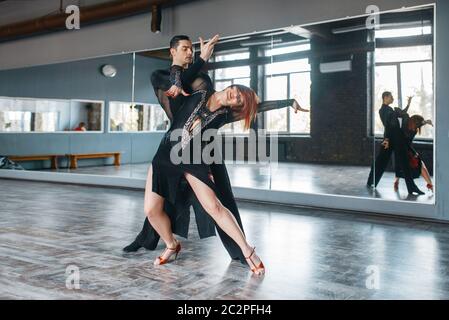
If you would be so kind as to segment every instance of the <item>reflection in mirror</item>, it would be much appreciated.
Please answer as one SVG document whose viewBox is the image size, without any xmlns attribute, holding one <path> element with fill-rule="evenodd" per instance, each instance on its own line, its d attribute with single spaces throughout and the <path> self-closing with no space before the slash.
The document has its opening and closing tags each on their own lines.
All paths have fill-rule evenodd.
<svg viewBox="0 0 449 320">
<path fill-rule="evenodd" d="M 0 131 L 5 132 L 50 132 L 73 131 L 102 131 L 103 102 L 90 102 L 78 100 L 33 99 L 29 98 L 20 98 L 0 97 Z"/>
<path fill-rule="evenodd" d="M 128 103 L 111 101 L 109 104 L 110 132 L 143 132 L 166 131 L 169 125 L 169 120 L 159 105 L 153 104 Z"/>
<path fill-rule="evenodd" d="M 116 175 L 123 177 L 130 177 L 131 173 L 127 169 L 133 160 L 132 153 L 133 137 L 127 133 L 120 135 L 112 134 L 110 127 L 111 123 L 110 118 L 114 111 L 115 101 L 129 102 L 128 105 L 132 105 L 133 64 L 133 54 L 123 54 L 68 63 L 69 75 L 74 88 L 67 94 L 77 97 L 88 97 L 92 99 L 101 99 L 105 101 L 105 113 L 99 113 L 100 109 L 89 101 L 82 101 L 78 100 L 72 102 L 72 124 L 71 129 L 76 131 L 68 136 L 69 142 L 69 150 L 66 156 L 68 172 L 75 174 Z M 131 119 L 121 123 L 113 124 L 115 129 L 126 126 L 128 122 L 132 123 Z M 101 134 L 97 134 L 89 128 L 100 127 L 106 129 Z M 84 126 L 87 130 L 83 130 Z"/>
<path fill-rule="evenodd" d="M 433 27 L 434 17 L 434 6 L 397 13 L 387 13 L 380 16 L 380 29 L 374 31 L 376 46 L 374 60 L 375 65 L 373 113 L 373 136 L 375 140 L 375 153 L 376 157 L 368 183 L 375 187 L 373 194 L 377 197 L 391 199 L 415 201 L 426 203 L 433 203 L 433 162 L 434 114 L 435 110 L 434 99 L 433 45 L 434 41 Z"/>
<path fill-rule="evenodd" d="M 211 73 L 211 77 L 214 82 L 215 91 L 220 91 L 233 84 L 241 84 L 250 87 L 250 66 L 241 66 L 237 67 L 222 68 L 214 69 Z M 217 52 L 212 60 L 215 62 L 232 61 L 242 59 L 249 59 L 249 50 L 245 49 L 244 50 L 232 51 L 230 53 L 222 52 Z M 243 121 L 228 123 L 220 129 L 219 132 L 227 134 L 231 133 L 236 134 L 247 134 L 248 132 L 244 130 Z"/>
<path fill-rule="evenodd" d="M 57 172 L 84 173 L 94 173 L 118 170 L 121 164 L 128 164 L 132 161 L 131 154 L 132 136 L 113 136 L 104 130 L 108 125 L 108 101 L 132 101 L 132 53 L 98 58 L 6 70 L 0 71 L 0 154 L 24 168 L 30 170 L 49 170 Z"/>
<path fill-rule="evenodd" d="M 227 147 L 236 148 L 236 141 L 241 138 L 245 143 L 245 159 L 248 159 L 249 130 L 244 130 L 242 121 L 228 123 L 219 129 L 223 139 L 223 149 L 231 181 L 234 186 L 270 189 L 294 192 L 369 197 L 391 200 L 406 200 L 433 203 L 432 193 L 417 197 L 409 197 L 403 178 L 399 177 L 399 192 L 394 189 L 395 175 L 404 175 L 397 168 L 396 152 L 391 147 L 387 161 L 373 161 L 384 148 L 381 144 L 385 133 L 385 125 L 380 116 L 383 92 L 390 91 L 394 99 L 389 105 L 403 110 L 409 96 L 413 96 L 408 112 L 410 116 L 417 115 L 434 122 L 433 26 L 434 8 L 430 6 L 380 14 L 380 29 L 370 28 L 366 23 L 366 16 L 299 26 L 294 26 L 246 35 L 238 35 L 221 39 L 215 47 L 214 54 L 201 71 L 208 73 L 217 91 L 234 84 L 242 84 L 255 90 L 262 102 L 295 99 L 300 106 L 311 111 L 295 113 L 291 106 L 266 109 L 260 108 L 252 129 L 278 137 L 277 145 L 278 161 L 261 173 L 258 166 L 243 162 L 225 151 Z M 155 93 L 151 83 L 151 74 L 158 69 L 168 70 L 172 62 L 168 48 L 130 54 L 68 63 L 73 87 L 61 80 L 66 76 L 57 66 L 49 66 L 54 90 L 63 93 L 46 101 L 58 99 L 70 105 L 72 114 L 65 124 L 61 112 L 57 116 L 44 113 L 57 111 L 49 102 L 46 109 L 37 108 L 35 104 L 29 109 L 6 109 L 17 103 L 6 97 L 20 97 L 43 98 L 25 86 L 22 93 L 6 94 L 0 85 L 2 111 L 23 113 L 0 113 L 0 128 L 3 132 L 40 130 L 45 131 L 82 130 L 81 121 L 87 125 L 87 131 L 107 130 L 101 135 L 84 139 L 83 135 L 72 134 L 60 145 L 70 145 L 53 151 L 60 153 L 94 154 L 99 152 L 120 154 L 121 166 L 103 166 L 114 164 L 114 158 L 82 160 L 75 172 L 128 176 L 145 179 L 149 165 L 170 122 Z M 420 165 L 427 170 L 430 180 L 433 175 L 433 126 L 424 124 L 407 143 L 407 151 L 415 150 L 421 160 Z M 405 130 L 410 122 L 401 118 L 399 123 Z M 424 190 L 426 181 L 422 178 L 415 183 Z M 116 71 L 108 73 L 105 65 L 112 65 Z M 92 100 L 105 101 L 105 105 L 92 104 Z M 371 167 L 373 174 L 371 183 L 367 180 Z M 199 56 L 199 45 L 195 44 L 195 56 Z M 26 73 L 18 72 L 17 80 Z"/>
<path fill-rule="evenodd" d="M 131 160 L 130 164 L 121 168 L 124 170 L 129 170 L 131 177 L 146 179 L 148 168 L 161 140 L 163 135 L 170 125 L 170 121 L 160 104 L 155 94 L 151 81 L 151 76 L 154 71 L 158 69 L 168 69 L 171 63 L 168 49 L 163 49 L 155 51 L 134 53 L 134 67 L 135 71 L 134 75 L 132 100 L 124 101 L 112 101 L 110 104 L 110 115 L 109 124 L 111 133 L 128 132 L 132 138 L 132 143 L 130 152 Z"/>
<path fill-rule="evenodd" d="M 0 100 L 0 130 L 3 132 L 52 132 L 63 131 L 69 126 L 70 118 L 70 101 L 58 100 L 28 99 L 2 97 Z"/>
<path fill-rule="evenodd" d="M 301 105 L 310 107 L 310 89 L 311 85 L 310 72 L 310 65 L 307 58 L 291 59 L 280 62 L 274 62 L 264 65 L 265 99 L 268 100 L 293 99 L 297 100 Z M 306 113 L 300 114 L 300 117 L 295 116 L 294 109 L 286 109 L 267 111 L 265 114 L 267 131 L 290 134 L 310 134 L 310 113 Z M 282 45 L 274 45 L 274 38 L 270 46 L 271 47 L 264 50 L 264 55 L 273 59 L 277 55 L 299 52 L 310 50 L 310 44 L 308 40 L 303 40 L 303 44 L 287 43 L 283 42 Z"/>
<path fill-rule="evenodd" d="M 104 107 L 102 102 L 89 101 L 75 100 L 71 100 L 71 111 L 70 126 L 68 131 L 75 131 L 79 132 L 90 131 L 103 131 Z"/>
<path fill-rule="evenodd" d="M 412 198 L 393 192 L 394 162 L 390 163 L 385 177 L 389 184 L 387 190 L 373 190 L 365 186 L 369 171 L 379 144 L 376 138 L 383 134 L 384 128 L 378 114 L 380 106 L 379 95 L 388 88 L 398 96 L 393 107 L 403 105 L 408 96 L 415 95 L 410 110 L 428 120 L 433 120 L 433 7 L 429 7 L 386 14 L 381 15 L 381 29 L 375 32 L 366 27 L 365 17 L 349 19 L 304 26 L 295 26 L 251 36 L 237 40 L 227 39 L 217 45 L 215 58 L 209 65 L 209 71 L 218 91 L 234 83 L 250 84 L 264 101 L 291 98 L 296 99 L 301 105 L 310 109 L 310 113 L 297 115 L 289 108 L 273 110 L 259 114 L 256 128 L 279 134 L 279 161 L 267 176 L 261 175 L 258 169 L 226 157 L 232 184 L 243 187 L 266 188 L 289 191 L 370 197 L 392 200 L 408 200 L 430 203 L 434 201 L 431 191 L 423 197 Z M 421 127 L 418 146 L 421 158 L 427 158 L 430 176 L 433 165 L 432 126 Z M 246 136 L 237 122 L 220 129 L 221 133 Z"/>
<path fill-rule="evenodd" d="M 245 38 L 227 39 L 217 44 L 213 61 L 208 66 L 209 72 L 217 90 L 221 90 L 232 84 L 240 84 L 248 86 L 255 90 L 261 100 L 257 120 L 251 128 L 260 132 L 264 131 L 272 135 L 281 135 L 283 140 L 279 140 L 279 149 L 280 163 L 272 164 L 274 168 L 264 166 L 261 162 L 253 163 L 249 161 L 241 162 L 234 153 L 231 157 L 226 153 L 226 148 L 236 148 L 237 141 L 244 141 L 246 148 L 245 159 L 249 158 L 249 131 L 243 131 L 243 121 L 232 122 L 218 130 L 225 138 L 224 154 L 230 175 L 231 181 L 234 186 L 257 188 L 272 188 L 282 190 L 294 190 L 300 192 L 304 191 L 291 184 L 300 180 L 285 176 L 292 167 L 285 163 L 288 156 L 285 152 L 285 147 L 295 139 L 304 139 L 310 136 L 310 113 L 299 112 L 297 115 L 289 103 L 287 107 L 276 107 L 264 110 L 263 105 L 272 102 L 278 103 L 287 99 L 295 99 L 302 107 L 310 109 L 310 89 L 311 85 L 310 66 L 307 53 L 310 49 L 310 40 L 286 29 L 254 34 Z M 294 168 L 298 168 L 300 164 L 292 164 Z"/>
</svg>

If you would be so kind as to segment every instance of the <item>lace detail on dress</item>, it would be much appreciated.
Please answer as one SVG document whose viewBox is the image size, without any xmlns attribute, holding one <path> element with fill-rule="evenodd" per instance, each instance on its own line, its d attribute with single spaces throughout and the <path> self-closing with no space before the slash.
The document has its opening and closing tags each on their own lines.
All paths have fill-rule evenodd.
<svg viewBox="0 0 449 320">
<path fill-rule="evenodd" d="M 178 66 L 172 66 L 169 78 L 171 84 L 174 85 L 179 88 L 182 88 L 182 84 L 181 77 L 182 68 Z"/>
<path fill-rule="evenodd" d="M 228 112 L 228 108 L 221 108 L 213 112 L 210 111 L 206 106 L 206 101 L 207 90 L 200 90 L 196 92 L 202 94 L 201 99 L 189 117 L 184 125 L 182 133 L 181 142 L 181 146 L 183 150 L 186 147 L 190 141 L 197 133 L 202 131 L 207 125 L 219 115 Z M 200 120 L 201 124 L 200 126 L 198 125 L 192 128 L 191 127 L 195 120 Z"/>
</svg>

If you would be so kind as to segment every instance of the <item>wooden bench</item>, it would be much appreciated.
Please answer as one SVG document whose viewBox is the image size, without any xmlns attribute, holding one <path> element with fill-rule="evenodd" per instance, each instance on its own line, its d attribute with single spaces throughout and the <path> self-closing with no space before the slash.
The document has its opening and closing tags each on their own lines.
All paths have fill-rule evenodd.
<svg viewBox="0 0 449 320">
<path fill-rule="evenodd" d="M 16 162 L 23 161 L 29 161 L 46 160 L 50 160 L 51 162 L 51 169 L 58 169 L 58 166 L 57 159 L 59 155 L 29 155 L 27 156 L 8 156 L 8 158 L 12 161 Z"/>
<path fill-rule="evenodd" d="M 108 153 L 97 153 L 77 154 L 67 154 L 66 156 L 68 157 L 70 164 L 70 169 L 76 169 L 78 168 L 77 161 L 79 159 L 86 159 L 103 158 L 114 157 L 114 165 L 116 166 L 120 166 L 120 157 L 121 153 L 119 152 L 110 152 Z"/>
</svg>

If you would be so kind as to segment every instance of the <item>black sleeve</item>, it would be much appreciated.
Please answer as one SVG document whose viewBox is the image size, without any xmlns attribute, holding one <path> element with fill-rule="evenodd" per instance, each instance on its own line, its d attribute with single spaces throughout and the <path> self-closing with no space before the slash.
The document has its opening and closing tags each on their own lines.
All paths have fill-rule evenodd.
<svg viewBox="0 0 449 320">
<path fill-rule="evenodd" d="M 180 88 L 182 88 L 182 85 L 181 74 L 183 70 L 182 66 L 174 65 L 170 67 L 170 74 L 169 79 L 171 84 L 176 86 Z"/>
<path fill-rule="evenodd" d="M 197 59 L 189 68 L 185 69 L 183 67 L 176 65 L 171 66 L 170 71 L 170 81 L 171 85 L 174 85 L 180 88 L 184 88 L 185 89 L 189 87 L 192 83 L 198 76 L 205 62 L 202 58 L 198 57 Z"/>
<path fill-rule="evenodd" d="M 390 139 L 391 137 L 392 131 L 394 128 L 398 128 L 398 118 L 397 120 L 398 114 L 396 110 L 392 110 L 390 109 L 386 115 L 385 128 L 385 137 Z"/>
<path fill-rule="evenodd" d="M 200 57 L 198 57 L 194 63 L 187 69 L 185 71 L 181 73 L 181 77 L 182 85 L 185 86 L 189 86 L 197 77 L 205 63 L 205 61 Z"/>
<path fill-rule="evenodd" d="M 151 82 L 156 96 L 160 104 L 161 105 L 170 121 L 173 121 L 173 115 L 172 111 L 170 107 L 170 103 L 169 98 L 165 95 L 165 91 L 171 87 L 170 77 L 170 73 L 166 70 L 157 70 L 153 72 L 151 78 Z"/>
<path fill-rule="evenodd" d="M 290 106 L 292 106 L 295 100 L 293 99 L 287 99 L 285 100 L 280 100 L 264 101 L 259 103 L 257 109 L 257 113 L 265 112 L 267 111 L 284 108 Z M 238 112 L 233 111 L 229 112 L 228 111 L 228 116 L 226 122 L 227 123 L 238 121 L 242 120 L 244 118 Z"/>
<path fill-rule="evenodd" d="M 392 110 L 380 108 L 379 113 L 382 123 L 384 127 L 384 139 L 389 139 L 390 137 L 391 129 L 390 131 L 391 121 L 390 119 L 392 114 L 394 114 L 394 113 L 390 111 Z"/>
<path fill-rule="evenodd" d="M 387 139 L 387 125 L 385 121 L 385 115 L 382 110 L 382 106 L 379 110 L 379 115 L 381 122 L 382 120 L 382 124 L 384 127 L 384 139 Z"/>
<path fill-rule="evenodd" d="M 405 112 L 405 113 L 402 114 L 402 129 L 404 130 L 408 130 L 408 126 L 410 119 L 410 118 L 409 114 Z"/>
<path fill-rule="evenodd" d="M 396 108 L 395 106 L 394 111 L 398 117 L 403 118 L 408 115 L 407 110 L 408 112 L 408 107 L 404 109 L 401 109 L 397 107 Z"/>
</svg>

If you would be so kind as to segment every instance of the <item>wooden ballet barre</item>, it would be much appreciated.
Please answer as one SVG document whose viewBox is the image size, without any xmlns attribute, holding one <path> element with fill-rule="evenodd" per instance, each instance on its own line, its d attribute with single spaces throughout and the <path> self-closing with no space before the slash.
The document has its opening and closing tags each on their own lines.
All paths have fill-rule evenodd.
<svg viewBox="0 0 449 320">
<path fill-rule="evenodd" d="M 103 158 L 114 157 L 114 165 L 116 166 L 120 166 L 120 159 L 121 153 L 119 152 L 110 152 L 106 153 L 95 153 L 75 154 L 69 154 L 65 155 L 69 158 L 70 165 L 70 169 L 75 169 L 79 168 L 77 163 L 78 159 L 86 159 Z"/>
</svg>

